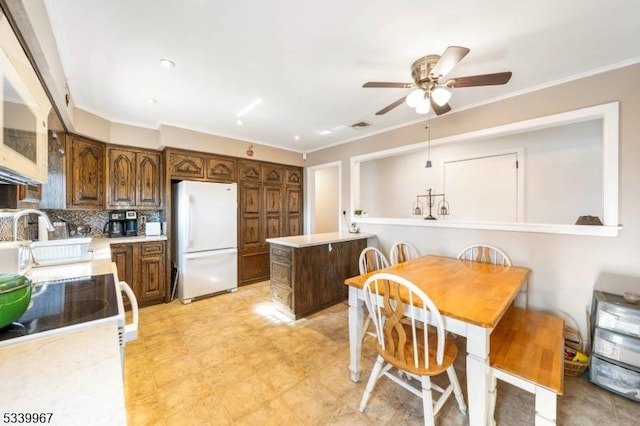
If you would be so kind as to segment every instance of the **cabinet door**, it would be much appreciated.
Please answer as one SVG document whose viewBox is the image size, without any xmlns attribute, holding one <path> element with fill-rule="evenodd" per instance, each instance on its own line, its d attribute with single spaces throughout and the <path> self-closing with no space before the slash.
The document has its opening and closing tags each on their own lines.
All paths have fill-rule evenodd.
<svg viewBox="0 0 640 426">
<path fill-rule="evenodd" d="M 107 174 L 107 205 L 110 208 L 127 207 L 135 206 L 136 194 L 136 156 L 135 152 L 128 150 L 109 148 L 107 152 L 108 163 Z"/>
<path fill-rule="evenodd" d="M 253 161 L 240 161 L 239 164 L 240 174 L 240 178 L 239 176 L 241 182 L 249 182 L 258 183 L 262 181 L 262 175 L 261 166 L 259 162 Z"/>
<path fill-rule="evenodd" d="M 219 182 L 236 182 L 237 178 L 236 168 L 236 162 L 234 159 L 225 157 L 210 156 L 207 158 L 206 175 L 206 179 L 209 180 Z"/>
<path fill-rule="evenodd" d="M 286 181 L 285 181 L 287 185 L 295 185 L 299 186 L 302 185 L 302 169 L 298 168 L 287 168 L 285 173 L 286 177 Z"/>
<path fill-rule="evenodd" d="M 161 154 L 155 152 L 141 151 L 136 154 L 136 171 L 137 175 L 136 186 L 136 205 L 139 207 L 161 207 Z"/>
<path fill-rule="evenodd" d="M 265 238 L 274 238 L 281 237 L 283 233 L 282 194 L 283 192 L 281 187 L 265 186 L 264 191 L 265 197 L 264 197 L 265 223 Z"/>
<path fill-rule="evenodd" d="M 111 252 L 111 258 L 112 262 L 115 262 L 117 268 L 119 280 L 127 282 L 130 286 L 134 286 L 134 244 L 111 244 L 110 248 Z"/>
<path fill-rule="evenodd" d="M 73 135 L 68 142 L 67 157 L 67 207 L 71 208 L 75 207 L 91 209 L 96 209 L 103 208 L 105 204 L 104 193 L 104 179 L 105 145 L 102 143 L 83 139 Z"/>
<path fill-rule="evenodd" d="M 300 235 L 302 231 L 302 187 L 287 187 L 286 192 L 286 210 L 285 214 L 286 218 L 286 222 L 285 226 L 286 230 L 286 236 Z"/>
<path fill-rule="evenodd" d="M 204 179 L 204 155 L 200 155 L 196 153 L 186 153 L 170 152 L 168 162 L 169 160 L 169 171 L 171 178 L 182 179 Z"/>
<path fill-rule="evenodd" d="M 258 185 L 242 184 L 240 191 L 240 209 L 239 232 L 239 248 L 255 247 L 262 244 L 264 232 L 261 223 L 263 209 L 262 204 L 262 187 Z"/>
<path fill-rule="evenodd" d="M 269 164 L 264 164 L 262 167 L 262 179 L 265 184 L 274 185 L 281 185 L 284 181 L 284 169 L 282 166 L 278 166 Z"/>
<path fill-rule="evenodd" d="M 144 243 L 140 244 L 140 256 L 138 272 L 138 279 L 134 286 L 134 291 L 141 305 L 149 304 L 149 302 L 159 302 L 164 300 L 166 293 L 164 242 L 152 242 L 150 243 Z"/>
</svg>

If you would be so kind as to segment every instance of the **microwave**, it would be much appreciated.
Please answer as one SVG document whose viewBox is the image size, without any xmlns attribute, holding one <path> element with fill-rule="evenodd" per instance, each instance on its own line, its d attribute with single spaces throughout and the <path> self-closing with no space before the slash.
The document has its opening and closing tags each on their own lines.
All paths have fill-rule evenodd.
<svg viewBox="0 0 640 426">
<path fill-rule="evenodd" d="M 0 92 L 2 99 L 0 106 L 0 169 L 0 181 L 12 183 L 33 184 L 47 182 L 48 140 L 48 116 L 51 109 L 51 105 L 41 83 L 6 17 L 0 13 Z"/>
</svg>

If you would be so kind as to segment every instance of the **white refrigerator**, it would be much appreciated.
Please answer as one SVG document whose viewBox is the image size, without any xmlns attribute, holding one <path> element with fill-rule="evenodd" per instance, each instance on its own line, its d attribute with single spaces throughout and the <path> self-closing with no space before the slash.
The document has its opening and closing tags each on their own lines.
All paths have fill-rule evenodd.
<svg viewBox="0 0 640 426">
<path fill-rule="evenodd" d="M 190 303 L 193 299 L 225 291 L 236 291 L 238 282 L 237 263 L 237 183 L 218 183 L 183 181 L 172 185 L 173 203 L 173 234 L 177 239 L 173 252 L 173 258 L 178 270 L 178 297 L 184 303 Z"/>
</svg>

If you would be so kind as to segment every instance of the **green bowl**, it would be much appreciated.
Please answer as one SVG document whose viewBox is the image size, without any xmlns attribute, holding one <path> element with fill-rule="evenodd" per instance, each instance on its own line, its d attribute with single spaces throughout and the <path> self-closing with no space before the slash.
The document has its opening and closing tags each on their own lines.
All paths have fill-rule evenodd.
<svg viewBox="0 0 640 426">
<path fill-rule="evenodd" d="M 32 288 L 32 283 L 30 279 L 22 275 L 12 274 L 0 274 L 0 329 L 19 319 L 27 309 L 31 298 Z"/>
</svg>

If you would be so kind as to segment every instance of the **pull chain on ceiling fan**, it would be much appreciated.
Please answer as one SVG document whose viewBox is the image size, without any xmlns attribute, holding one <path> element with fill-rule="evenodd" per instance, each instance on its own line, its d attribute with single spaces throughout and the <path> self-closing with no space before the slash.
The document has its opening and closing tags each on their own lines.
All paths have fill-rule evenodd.
<svg viewBox="0 0 640 426">
<path fill-rule="evenodd" d="M 426 114 L 432 109 L 436 115 L 441 115 L 452 110 L 448 103 L 451 97 L 451 93 L 449 89 L 490 85 L 499 85 L 507 83 L 512 76 L 512 72 L 505 72 L 454 78 L 450 78 L 443 82 L 439 81 L 444 77 L 469 53 L 470 49 L 457 46 L 449 46 L 442 55 L 427 55 L 415 61 L 411 67 L 411 73 L 414 83 L 378 82 L 368 82 L 363 85 L 364 88 L 400 88 L 404 89 L 415 88 L 415 90 L 377 112 L 376 115 L 383 115 L 405 102 L 420 114 Z"/>
</svg>

